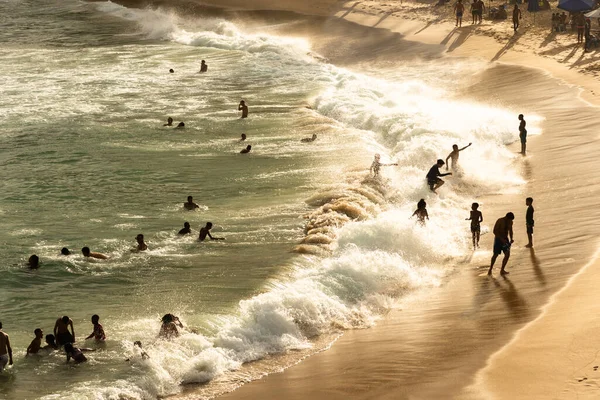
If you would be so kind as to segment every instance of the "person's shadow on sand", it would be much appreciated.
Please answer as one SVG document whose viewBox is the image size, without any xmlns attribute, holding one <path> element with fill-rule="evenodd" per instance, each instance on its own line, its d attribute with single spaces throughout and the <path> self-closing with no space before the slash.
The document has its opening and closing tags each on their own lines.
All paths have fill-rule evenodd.
<svg viewBox="0 0 600 400">
<path fill-rule="evenodd" d="M 525 300 L 518 292 L 516 288 L 509 278 L 505 276 L 501 276 L 504 284 L 500 283 L 498 279 L 491 277 L 494 284 L 499 291 L 502 299 L 508 308 L 513 319 L 520 321 L 527 319 L 529 312 L 529 308 Z"/>
<path fill-rule="evenodd" d="M 545 286 L 546 284 L 546 279 L 544 274 L 541 268 L 540 261 L 535 254 L 535 252 L 534 248 L 530 248 L 530 257 L 533 267 L 536 278 L 539 281 L 540 285 Z"/>
</svg>

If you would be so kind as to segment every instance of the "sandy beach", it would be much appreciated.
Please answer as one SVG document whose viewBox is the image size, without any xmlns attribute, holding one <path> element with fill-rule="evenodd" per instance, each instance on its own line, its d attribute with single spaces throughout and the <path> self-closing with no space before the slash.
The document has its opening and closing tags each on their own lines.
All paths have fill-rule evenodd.
<svg viewBox="0 0 600 400">
<path fill-rule="evenodd" d="M 600 210 L 596 207 L 600 184 L 594 161 L 600 147 L 596 125 L 598 118 L 598 52 L 584 53 L 573 33 L 559 34 L 550 32 L 549 16 L 554 10 L 538 13 L 535 18 L 524 11 L 521 32 L 515 36 L 509 20 L 471 25 L 467 18 L 462 29 L 454 28 L 451 5 L 436 7 L 427 2 L 369 1 L 257 1 L 249 3 L 233 0 L 206 0 L 201 3 L 243 11 L 250 8 L 261 12 L 232 14 L 247 21 L 248 26 L 268 32 L 309 37 L 313 50 L 334 63 L 355 70 L 391 71 L 400 50 L 403 56 L 477 58 L 490 63 L 460 91 L 460 97 L 511 108 L 516 114 L 537 115 L 539 131 L 531 130 L 528 157 L 515 159 L 527 184 L 518 190 L 509 187 L 504 195 L 481 197 L 488 226 L 508 211 L 515 212 L 515 243 L 506 278 L 485 276 L 491 253 L 491 235 L 482 237 L 482 249 L 462 259 L 448 260 L 460 266 L 459 272 L 441 287 L 421 291 L 405 299 L 373 328 L 346 332 L 330 348 L 280 372 L 246 384 L 241 378 L 239 389 L 218 398 L 229 399 L 281 398 L 292 399 L 427 399 L 431 398 L 504 399 L 598 398 L 600 341 L 594 333 L 598 327 L 596 286 L 600 281 L 597 258 Z M 536 209 L 535 249 L 525 249 L 524 198 L 532 195 Z M 288 18 L 282 10 L 321 17 L 312 24 L 274 26 L 265 22 Z M 179 398 L 199 398 L 193 387 Z M 517 154 L 519 144 L 514 142 L 509 148 Z"/>
</svg>

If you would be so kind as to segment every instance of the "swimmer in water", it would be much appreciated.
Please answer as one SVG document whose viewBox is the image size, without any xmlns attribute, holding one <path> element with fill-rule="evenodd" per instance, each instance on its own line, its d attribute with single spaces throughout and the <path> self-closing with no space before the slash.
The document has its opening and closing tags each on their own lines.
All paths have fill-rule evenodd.
<svg viewBox="0 0 600 400">
<path fill-rule="evenodd" d="M 176 129 L 180 129 L 185 128 L 185 124 L 184 122 L 180 122 L 175 128 Z"/>
<path fill-rule="evenodd" d="M 56 320 L 55 326 L 53 332 L 56 339 L 58 345 L 61 346 L 67 343 L 75 343 L 75 336 L 73 324 L 72 320 L 68 316 L 64 316 Z M 71 332 L 69 332 L 69 327 L 71 328 Z"/>
<path fill-rule="evenodd" d="M 242 114 L 241 118 L 247 118 L 248 116 L 248 108 L 246 105 L 244 100 L 241 100 L 238 107 L 238 111 L 242 111 Z"/>
<path fill-rule="evenodd" d="M 432 166 L 426 176 L 429 187 L 432 192 L 437 194 L 436 190 L 446 182 L 437 177 L 442 176 L 452 175 L 451 172 L 443 174 L 439 172 L 439 168 L 445 164 L 444 160 L 438 159 L 436 164 Z"/>
<path fill-rule="evenodd" d="M 91 252 L 89 247 L 85 246 L 87 247 L 83 247 L 81 251 L 84 256 L 84 257 L 89 258 L 87 257 L 98 259 L 106 259 L 110 258 L 106 255 L 101 253 L 95 252 Z"/>
<path fill-rule="evenodd" d="M 168 116 L 167 123 L 162 126 L 172 126 L 173 122 L 173 118 L 169 117 Z"/>
<path fill-rule="evenodd" d="M 38 269 L 39 267 L 39 258 L 38 256 L 34 254 L 35 255 L 31 255 L 28 260 L 28 265 L 30 269 Z"/>
<path fill-rule="evenodd" d="M 170 339 L 174 338 L 179 336 L 179 332 L 178 327 L 183 329 L 183 325 L 178 317 L 177 317 L 172 314 L 167 314 L 162 317 L 162 324 L 159 333 L 159 338 Z"/>
<path fill-rule="evenodd" d="M 64 247 L 61 250 L 61 255 L 66 256 L 71 255 L 71 253 L 68 248 Z"/>
<path fill-rule="evenodd" d="M 12 350 L 10 342 L 9 335 L 2 330 L 3 326 L 1 321 L 0 323 L 0 372 L 2 372 L 7 365 L 13 365 L 13 357 Z"/>
<path fill-rule="evenodd" d="M 473 144 L 469 143 L 468 145 L 460 149 L 459 150 L 458 145 L 454 144 L 452 152 L 448 155 L 445 161 L 446 163 L 446 170 L 448 170 L 448 161 L 450 158 L 451 162 L 451 166 L 452 170 L 455 170 L 458 166 L 459 153 L 467 148 Z"/>
<path fill-rule="evenodd" d="M 191 230 L 189 222 L 185 222 L 184 224 L 184 228 L 183 228 L 177 233 L 180 235 L 184 235 L 191 234 Z"/>
<path fill-rule="evenodd" d="M 425 223 L 425 219 L 429 220 L 428 211 L 427 213 L 426 207 L 426 203 L 424 199 L 420 199 L 420 200 L 417 205 L 417 209 L 416 209 L 411 217 L 412 218 L 413 216 L 417 216 L 418 222 L 422 224 L 423 226 Z"/>
<path fill-rule="evenodd" d="M 148 249 L 148 248 L 144 241 L 144 235 L 142 234 L 138 234 L 135 239 L 136 239 L 137 243 L 137 247 L 136 247 L 135 251 L 144 251 Z"/>
<path fill-rule="evenodd" d="M 201 60 L 201 67 L 200 72 L 203 73 L 208 71 L 208 67 L 205 61 L 206 60 Z"/>
<path fill-rule="evenodd" d="M 96 351 L 94 349 L 84 348 L 80 348 L 74 347 L 72 343 L 65 343 L 64 348 L 67 358 L 67 364 L 72 358 L 76 364 L 85 362 L 88 360 L 83 353 L 84 352 Z"/>
<path fill-rule="evenodd" d="M 193 197 L 188 195 L 187 202 L 183 204 L 184 208 L 191 211 L 199 208 L 199 206 L 195 203 L 193 201 Z"/>
<path fill-rule="evenodd" d="M 207 236 L 212 240 L 226 240 L 223 238 L 215 237 L 211 236 L 210 232 L 210 228 L 211 230 L 213 225 L 211 222 L 207 222 L 205 227 L 201 228 L 200 232 L 199 233 L 199 241 L 203 241 L 205 240 Z"/>
<path fill-rule="evenodd" d="M 30 354 L 34 354 L 38 353 L 41 348 L 42 340 L 43 336 L 43 332 L 41 328 L 38 328 L 34 330 L 35 337 L 32 341 L 28 347 L 26 351 L 26 357 Z"/>
<path fill-rule="evenodd" d="M 242 132 L 240 141 L 245 141 L 247 137 L 245 133 L 243 133 Z"/>
<path fill-rule="evenodd" d="M 171 73 L 174 73 L 174 70 L 173 69 L 169 69 L 170 74 Z"/>
<path fill-rule="evenodd" d="M 305 138 L 301 139 L 301 142 L 312 142 L 316 140 L 317 136 L 317 134 L 313 134 L 311 138 Z"/>
<path fill-rule="evenodd" d="M 137 346 L 139 349 L 141 358 L 144 360 L 148 359 L 151 357 L 143 350 L 141 341 L 136 341 L 132 344 L 134 344 L 134 351 Z M 129 358 L 124 361 L 130 361 L 130 359 Z"/>
<path fill-rule="evenodd" d="M 98 342 L 103 342 L 106 340 L 106 336 L 102 326 L 99 322 L 99 317 L 98 315 L 94 315 L 91 317 L 91 321 L 93 325 L 93 330 L 91 334 L 87 337 L 86 336 L 86 340 L 91 339 L 92 337 Z"/>
<path fill-rule="evenodd" d="M 381 165 L 382 166 L 395 166 L 399 165 L 397 163 L 385 164 L 381 163 L 380 160 L 380 154 L 375 154 L 373 163 L 372 164 L 370 168 L 370 173 L 372 173 L 373 177 L 377 177 L 379 174 Z"/>
<path fill-rule="evenodd" d="M 56 340 L 54 335 L 53 334 L 49 334 L 45 336 L 46 346 L 43 347 L 44 350 L 58 350 L 59 348 L 60 347 L 56 344 Z"/>
<path fill-rule="evenodd" d="M 250 152 L 252 147 L 251 145 L 248 145 L 246 148 L 241 150 L 240 153 L 241 154 L 245 154 Z"/>
<path fill-rule="evenodd" d="M 470 212 L 470 216 L 467 220 L 471 220 L 471 228 L 473 244 L 473 248 L 474 250 L 479 247 L 480 231 L 480 225 L 483 220 L 482 212 L 478 210 L 479 204 L 475 202 L 472 205 L 472 209 Z"/>
</svg>

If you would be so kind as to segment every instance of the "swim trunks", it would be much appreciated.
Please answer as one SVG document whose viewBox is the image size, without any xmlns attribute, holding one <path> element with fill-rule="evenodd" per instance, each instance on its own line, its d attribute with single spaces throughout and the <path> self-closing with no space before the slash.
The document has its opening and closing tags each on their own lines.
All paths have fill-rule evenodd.
<svg viewBox="0 0 600 400">
<path fill-rule="evenodd" d="M 434 186 L 438 183 L 440 182 L 444 182 L 441 179 L 437 178 L 434 180 L 428 180 L 428 184 L 431 190 L 433 191 Z"/>
<path fill-rule="evenodd" d="M 56 339 L 57 344 L 60 346 L 61 346 L 67 343 L 73 343 L 74 341 L 73 336 L 68 332 L 64 332 L 62 333 L 58 333 Z"/>
<path fill-rule="evenodd" d="M 532 225 L 526 225 L 528 235 L 529 234 L 533 234 L 533 230 L 534 226 Z"/>
<path fill-rule="evenodd" d="M 478 223 L 471 223 L 471 232 L 480 232 L 480 224 Z"/>
<path fill-rule="evenodd" d="M 502 253 L 507 254 L 510 252 L 510 248 L 511 246 L 510 242 L 503 243 L 500 239 L 496 237 L 494 240 L 493 252 L 496 256 Z"/>
<path fill-rule="evenodd" d="M 527 133 L 527 132 L 528 131 L 524 130 L 522 131 L 521 131 L 519 135 L 521 142 L 522 143 L 526 143 Z"/>
<path fill-rule="evenodd" d="M 457 12 L 456 15 L 457 17 L 461 18 L 463 15 L 463 13 L 461 12 Z"/>
<path fill-rule="evenodd" d="M 0 355 L 0 372 L 4 370 L 4 369 L 8 363 L 9 359 L 8 354 L 2 354 L 4 355 Z"/>
</svg>

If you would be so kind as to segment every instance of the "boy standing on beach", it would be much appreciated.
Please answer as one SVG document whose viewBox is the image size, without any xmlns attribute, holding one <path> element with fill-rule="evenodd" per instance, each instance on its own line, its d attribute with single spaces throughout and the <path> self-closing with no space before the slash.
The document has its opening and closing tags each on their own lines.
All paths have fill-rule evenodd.
<svg viewBox="0 0 600 400">
<path fill-rule="evenodd" d="M 458 0 L 454 7 L 454 10 L 456 14 L 456 25 L 454 26 L 462 27 L 462 18 L 464 10 L 464 5 L 462 4 L 462 0 Z"/>
<path fill-rule="evenodd" d="M 526 226 L 528 239 L 528 243 L 525 247 L 529 248 L 533 248 L 533 239 L 534 217 L 534 209 L 532 205 L 533 201 L 533 197 L 528 197 L 526 200 L 526 204 L 528 207 L 526 213 Z"/>
<path fill-rule="evenodd" d="M 470 217 L 466 220 L 471 220 L 471 228 L 473 243 L 473 248 L 474 250 L 479 247 L 480 231 L 481 230 L 480 225 L 483 220 L 482 212 L 478 210 L 479 204 L 476 202 L 472 204 L 472 209 L 470 213 Z"/>
<path fill-rule="evenodd" d="M 526 154 L 526 142 L 527 137 L 526 122 L 524 118 L 523 114 L 519 114 L 518 119 L 520 120 L 519 129 L 519 135 L 521 143 L 521 154 L 525 156 Z"/>
<path fill-rule="evenodd" d="M 513 11 L 513 18 L 512 16 L 513 22 L 513 28 L 515 33 L 516 33 L 519 26 L 519 21 L 521 18 L 521 12 L 516 2 L 515 3 Z"/>
<path fill-rule="evenodd" d="M 493 230 L 494 236 L 493 255 L 491 261 L 491 265 L 488 271 L 488 275 L 491 275 L 494 264 L 498 256 L 504 252 L 504 256 L 500 273 L 503 275 L 509 274 L 505 270 L 506 265 L 510 257 L 510 248 L 512 243 L 514 242 L 513 237 L 513 226 L 514 214 L 510 211 L 506 216 L 497 220 Z"/>
</svg>

